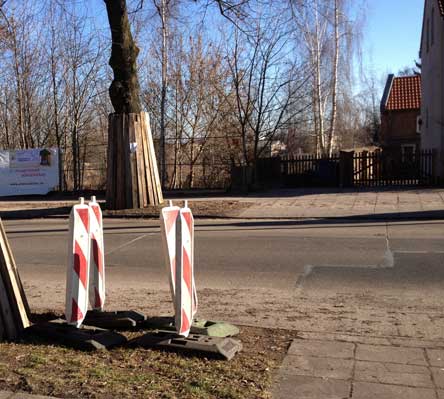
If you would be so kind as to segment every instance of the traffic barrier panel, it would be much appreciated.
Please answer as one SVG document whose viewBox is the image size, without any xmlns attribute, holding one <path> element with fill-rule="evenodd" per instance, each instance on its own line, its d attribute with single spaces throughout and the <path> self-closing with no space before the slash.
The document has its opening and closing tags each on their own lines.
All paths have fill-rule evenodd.
<svg viewBox="0 0 444 399">
<path fill-rule="evenodd" d="M 162 209 L 161 214 L 161 224 L 165 255 L 169 277 L 170 286 L 175 312 L 175 327 L 178 334 L 185 337 L 189 335 L 195 310 L 197 310 L 197 303 L 193 299 L 194 294 L 193 259 L 193 232 L 194 224 L 191 212 L 188 207 L 182 209 L 173 205 L 170 201 L 170 206 Z M 193 301 L 196 306 L 193 307 Z"/>
<path fill-rule="evenodd" d="M 193 318 L 193 266 L 191 261 L 192 257 L 192 247 L 191 232 L 189 228 L 189 213 L 184 213 L 182 208 L 176 224 L 178 233 L 176 239 L 176 293 L 175 297 L 176 305 L 175 324 L 177 333 L 182 336 L 188 337 L 190 331 Z"/>
<path fill-rule="evenodd" d="M 180 208 L 172 205 L 170 200 L 170 206 L 162 209 L 160 214 L 161 224 L 162 240 L 169 282 L 171 295 L 172 295 L 174 308 L 176 314 L 175 288 L 176 270 L 176 246 L 177 224 L 177 220 L 180 212 Z"/>
<path fill-rule="evenodd" d="M 68 248 L 68 263 L 66 287 L 65 317 L 68 324 L 72 325 L 79 328 L 84 320 L 88 307 L 88 293 L 89 271 L 90 249 L 90 236 L 89 232 L 90 224 L 90 207 L 84 203 L 84 199 L 80 197 L 80 204 L 74 206 L 70 214 L 70 222 Z"/>
<path fill-rule="evenodd" d="M 102 311 L 104 310 L 105 296 L 105 265 L 104 252 L 103 225 L 102 212 L 100 206 L 97 202 L 95 196 L 92 196 L 89 204 L 90 216 L 90 271 L 89 294 L 89 301 L 92 309 Z"/>
<path fill-rule="evenodd" d="M 190 260 L 191 264 L 192 284 L 193 291 L 192 296 L 192 319 L 196 315 L 198 307 L 198 301 L 194 275 L 194 218 L 191 210 L 188 206 L 188 201 L 185 201 L 184 208 L 181 209 L 181 213 L 184 217 L 191 239 Z"/>
</svg>

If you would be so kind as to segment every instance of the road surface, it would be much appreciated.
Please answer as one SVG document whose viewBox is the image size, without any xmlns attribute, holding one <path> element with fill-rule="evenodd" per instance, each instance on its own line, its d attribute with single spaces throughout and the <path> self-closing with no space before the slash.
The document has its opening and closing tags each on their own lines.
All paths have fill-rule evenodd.
<svg viewBox="0 0 444 399">
<path fill-rule="evenodd" d="M 314 331 L 323 331 L 405 336 L 434 339 L 442 334 L 444 326 L 441 310 L 444 303 L 442 292 L 444 280 L 444 221 L 419 221 L 388 223 L 379 221 L 327 223 L 317 220 L 198 220 L 196 224 L 196 280 L 199 292 L 202 317 L 214 319 L 221 318 L 240 323 Z M 108 296 L 107 305 L 109 309 L 135 308 L 153 315 L 172 313 L 158 221 L 137 219 L 125 220 L 108 219 L 104 222 Z M 31 306 L 35 311 L 50 310 L 63 311 L 68 226 L 67 219 L 7 221 L 6 228 Z"/>
</svg>

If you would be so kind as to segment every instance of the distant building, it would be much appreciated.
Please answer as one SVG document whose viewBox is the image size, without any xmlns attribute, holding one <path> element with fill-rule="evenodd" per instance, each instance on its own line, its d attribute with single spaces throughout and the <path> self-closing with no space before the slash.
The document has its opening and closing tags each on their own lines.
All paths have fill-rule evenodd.
<svg viewBox="0 0 444 399">
<path fill-rule="evenodd" d="M 442 180 L 444 177 L 444 114 L 444 59 L 444 0 L 425 0 L 420 49 L 422 80 L 422 98 L 421 115 L 422 119 L 421 132 L 421 145 L 423 149 L 431 149 L 436 150 L 435 169 L 435 174 Z"/>
<path fill-rule="evenodd" d="M 391 74 L 388 77 L 381 103 L 381 125 L 379 139 L 379 143 L 384 151 L 401 152 L 402 156 L 411 158 L 413 154 L 417 153 L 420 148 L 420 130 L 421 120 L 420 116 L 421 108 L 421 76 L 417 75 L 397 77 Z"/>
</svg>

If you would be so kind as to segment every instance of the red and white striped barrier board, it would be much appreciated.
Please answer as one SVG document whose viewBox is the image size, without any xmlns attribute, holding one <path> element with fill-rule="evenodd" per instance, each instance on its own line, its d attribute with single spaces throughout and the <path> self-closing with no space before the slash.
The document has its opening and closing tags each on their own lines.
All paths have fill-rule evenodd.
<svg viewBox="0 0 444 399">
<path fill-rule="evenodd" d="M 176 312 L 176 304 L 174 300 L 175 294 L 176 264 L 176 244 L 177 226 L 177 222 L 180 212 L 180 208 L 172 205 L 170 201 L 170 206 L 162 209 L 160 217 L 161 221 L 161 225 L 162 239 L 168 274 L 171 294 L 173 298 L 174 311 Z"/>
<path fill-rule="evenodd" d="M 90 239 L 89 231 L 90 223 L 90 214 L 89 207 L 84 204 L 84 199 L 80 198 L 80 204 L 74 206 L 71 212 L 70 217 L 68 260 L 66 291 L 65 316 L 67 323 L 79 327 L 82 323 L 88 309 L 88 289 L 89 273 Z"/>
<path fill-rule="evenodd" d="M 197 302 L 193 301 L 194 291 L 193 262 L 193 251 L 194 247 L 193 238 L 194 224 L 191 211 L 187 207 L 183 209 L 173 206 L 170 202 L 170 206 L 162 209 L 161 216 L 161 226 L 170 284 L 175 313 L 175 322 L 176 330 L 179 335 L 187 337 L 189 334 L 195 311 L 197 310 Z"/>
<path fill-rule="evenodd" d="M 191 246 L 190 257 L 192 268 L 192 284 L 193 288 L 192 307 L 192 317 L 194 318 L 195 314 L 197 313 L 198 303 L 197 293 L 194 276 L 194 220 L 191 209 L 188 206 L 188 201 L 185 201 L 184 208 L 181 209 L 181 214 L 183 215 L 188 227 L 190 233 L 191 239 Z"/>
<path fill-rule="evenodd" d="M 103 311 L 105 300 L 105 268 L 104 251 L 103 228 L 102 212 L 100 206 L 97 202 L 95 196 L 92 196 L 89 204 L 90 216 L 90 271 L 89 294 L 89 300 L 91 307 L 95 310 Z"/>
</svg>

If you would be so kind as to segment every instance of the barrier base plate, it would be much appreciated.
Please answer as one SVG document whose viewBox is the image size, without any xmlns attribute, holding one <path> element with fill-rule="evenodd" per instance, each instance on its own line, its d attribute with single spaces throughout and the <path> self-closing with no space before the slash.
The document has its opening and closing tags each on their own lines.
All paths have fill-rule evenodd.
<svg viewBox="0 0 444 399">
<path fill-rule="evenodd" d="M 190 332 L 192 334 L 206 335 L 212 337 L 232 337 L 239 334 L 239 328 L 229 323 L 218 321 L 198 320 L 194 320 L 191 327 Z M 166 317 L 149 317 L 141 323 L 140 327 L 144 328 L 169 331 L 175 331 L 174 318 L 165 316 Z"/>
<path fill-rule="evenodd" d="M 127 342 L 127 338 L 120 334 L 100 328 L 96 328 L 87 326 L 83 326 L 78 329 L 68 324 L 63 319 L 58 319 L 47 322 L 35 324 L 25 330 L 25 334 L 35 334 L 46 340 L 51 344 L 56 343 L 77 349 L 90 351 L 103 350 L 113 347 L 125 344 Z"/>
<path fill-rule="evenodd" d="M 93 311 L 88 311 L 83 324 L 88 326 L 92 326 L 107 329 L 131 329 L 136 327 L 139 323 L 143 323 L 146 319 L 146 316 L 144 314 L 134 311 L 122 311 L 104 312 L 92 310 Z"/>
<path fill-rule="evenodd" d="M 176 334 L 166 331 L 156 331 L 130 341 L 130 346 L 137 346 L 145 348 L 161 349 L 171 351 L 185 351 L 198 354 L 202 354 L 209 357 L 221 358 L 227 360 L 231 360 L 238 352 L 242 350 L 242 342 L 231 338 L 212 337 L 196 334 L 191 334 L 186 338 L 177 336 Z"/>
</svg>

